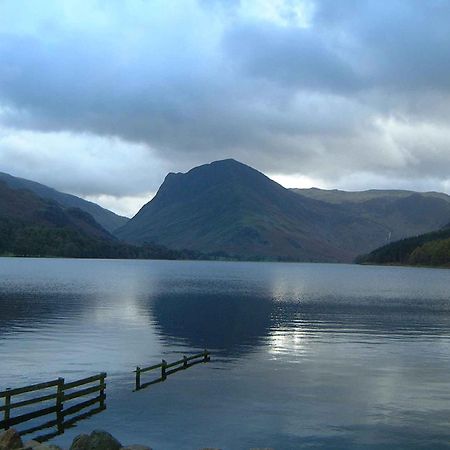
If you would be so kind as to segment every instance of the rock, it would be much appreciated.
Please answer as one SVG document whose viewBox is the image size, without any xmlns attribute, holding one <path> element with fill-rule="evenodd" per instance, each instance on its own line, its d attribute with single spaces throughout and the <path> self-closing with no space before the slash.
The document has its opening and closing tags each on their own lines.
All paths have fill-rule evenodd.
<svg viewBox="0 0 450 450">
<path fill-rule="evenodd" d="M 0 450 L 10 450 L 19 449 L 23 447 L 23 443 L 18 432 L 11 428 L 0 434 Z"/>
<path fill-rule="evenodd" d="M 124 447 L 120 450 L 153 450 L 150 447 L 141 445 L 132 445 Z"/>
<path fill-rule="evenodd" d="M 118 450 L 122 448 L 121 443 L 110 434 L 107 432 L 99 430 L 95 430 L 89 435 L 80 435 L 75 438 L 69 450 Z"/>
</svg>

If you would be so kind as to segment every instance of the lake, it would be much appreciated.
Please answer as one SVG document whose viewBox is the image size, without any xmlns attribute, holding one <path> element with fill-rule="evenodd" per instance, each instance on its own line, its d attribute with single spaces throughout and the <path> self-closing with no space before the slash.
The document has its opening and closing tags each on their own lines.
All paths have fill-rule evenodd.
<svg viewBox="0 0 450 450">
<path fill-rule="evenodd" d="M 196 449 L 209 446 L 225 449 L 248 449 L 252 447 L 272 447 L 278 450 L 311 448 L 356 449 L 388 449 L 450 448 L 450 270 L 323 264 L 40 259 L 0 258 L 0 390 L 63 377 L 70 381 L 103 371 L 107 372 L 107 409 L 50 441 L 67 447 L 75 435 L 98 428 L 110 431 L 125 444 L 140 443 L 164 450 Z M 211 361 L 170 376 L 167 381 L 133 393 L 135 367 L 175 360 L 206 348 L 211 351 Z"/>
</svg>

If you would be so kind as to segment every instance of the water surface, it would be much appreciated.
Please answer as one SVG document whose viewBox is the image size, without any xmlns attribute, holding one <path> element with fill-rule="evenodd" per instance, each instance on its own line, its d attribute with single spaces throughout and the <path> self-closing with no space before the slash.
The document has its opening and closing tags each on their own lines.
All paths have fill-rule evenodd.
<svg viewBox="0 0 450 450">
<path fill-rule="evenodd" d="M 450 433 L 450 270 L 317 264 L 35 259 L 1 258 L 0 269 L 0 390 L 64 376 L 68 381 L 103 371 L 108 373 L 107 410 L 81 423 L 52 441 L 66 447 L 76 434 L 98 428 L 110 430 L 124 443 L 144 443 L 157 449 L 193 449 L 210 446 L 225 449 L 247 449 L 251 447 L 272 447 L 280 450 L 306 448 L 362 449 L 395 448 L 448 448 Z M 133 393 L 133 367 L 157 363 L 163 357 L 169 361 L 205 348 L 212 352 L 212 361 L 173 375 L 167 381 Z"/>
</svg>

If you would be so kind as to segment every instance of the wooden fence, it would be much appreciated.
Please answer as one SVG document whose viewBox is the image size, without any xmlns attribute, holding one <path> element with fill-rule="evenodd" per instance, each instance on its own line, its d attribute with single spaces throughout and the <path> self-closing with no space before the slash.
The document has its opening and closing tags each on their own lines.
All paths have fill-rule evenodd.
<svg viewBox="0 0 450 450">
<path fill-rule="evenodd" d="M 32 433 L 48 428 L 56 427 L 58 431 L 35 439 L 43 441 L 63 432 L 65 428 L 72 426 L 75 422 L 102 410 L 106 408 L 105 404 L 106 372 L 100 374 L 72 382 L 66 383 L 63 377 L 47 382 L 14 389 L 8 389 L 0 392 L 0 400 L 3 399 L 4 406 L 0 406 L 0 413 L 3 412 L 3 418 L 0 422 L 0 429 L 6 429 L 38 418 L 55 414 L 54 418 L 45 422 L 27 429 L 20 431 L 21 435 Z M 70 404 L 74 401 L 95 393 L 95 397 L 85 400 L 80 403 Z M 77 416 L 75 414 L 91 406 L 99 405 L 94 409 Z M 35 409 L 38 404 L 45 404 L 44 408 Z M 19 411 L 19 415 L 12 416 L 12 411 Z M 28 408 L 33 410 L 25 412 Z M 70 405 L 65 409 L 66 404 Z"/>
<path fill-rule="evenodd" d="M 47 416 L 54 415 L 51 419 L 39 424 L 33 425 L 26 429 L 18 429 L 21 435 L 28 434 L 55 427 L 56 431 L 35 437 L 35 440 L 42 442 L 63 433 L 65 429 L 71 427 L 78 421 L 98 413 L 106 409 L 105 400 L 106 381 L 107 374 L 103 373 L 71 382 L 65 382 L 65 378 L 60 378 L 50 381 L 13 389 L 0 390 L 0 419 L 3 412 L 3 420 L 0 420 L 0 430 L 23 424 Z M 210 362 L 210 353 L 205 349 L 203 352 L 181 359 L 172 363 L 168 363 L 164 360 L 159 364 L 143 368 L 137 367 L 135 371 L 136 377 L 136 391 L 158 382 L 165 381 L 168 376 L 176 372 L 200 363 Z M 141 374 L 149 372 L 156 369 L 161 369 L 161 377 L 145 383 L 141 383 Z M 80 402 L 81 397 L 89 397 L 89 398 Z"/>
<path fill-rule="evenodd" d="M 137 391 L 153 384 L 161 382 L 166 380 L 167 376 L 179 371 L 184 370 L 196 364 L 210 362 L 210 354 L 206 349 L 202 352 L 188 357 L 184 356 L 179 360 L 169 364 L 163 359 L 161 363 L 140 369 L 139 365 L 134 372 L 136 374 L 135 391 Z M 141 382 L 141 374 L 154 370 L 157 369 L 161 369 L 161 376 L 158 378 L 148 382 L 144 383 Z"/>
</svg>

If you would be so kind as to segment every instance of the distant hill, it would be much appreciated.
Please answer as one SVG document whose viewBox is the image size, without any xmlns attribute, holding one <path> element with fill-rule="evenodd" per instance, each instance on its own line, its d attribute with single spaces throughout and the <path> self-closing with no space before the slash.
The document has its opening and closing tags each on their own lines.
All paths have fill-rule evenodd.
<svg viewBox="0 0 450 450">
<path fill-rule="evenodd" d="M 154 241 L 172 248 L 186 248 L 220 256 L 247 259 L 271 259 L 313 261 L 351 261 L 362 249 L 373 248 L 387 237 L 385 228 L 334 205 L 300 196 L 287 189 L 250 167 L 233 160 L 224 160 L 197 167 L 184 174 L 169 174 L 154 198 L 139 211 L 137 215 L 115 233 L 119 238 L 135 243 Z"/>
<path fill-rule="evenodd" d="M 13 176 L 6 173 L 0 172 L 0 181 L 4 182 L 13 189 L 28 189 L 44 199 L 54 200 L 62 206 L 67 207 L 78 208 L 88 213 L 105 229 L 110 232 L 124 225 L 129 219 L 118 215 L 92 202 L 90 202 L 73 195 L 60 192 L 54 189 L 33 181 Z"/>
<path fill-rule="evenodd" d="M 23 189 L 13 189 L 4 182 L 0 180 L 0 255 L 40 256 L 122 258 L 154 258 L 175 259 L 192 256 L 191 255 L 170 250 L 158 245 L 148 245 L 141 248 L 120 242 L 94 220 L 93 216 L 78 208 L 64 208 L 57 202 L 37 196 L 34 192 Z"/>
<path fill-rule="evenodd" d="M 393 264 L 412 265 L 435 266 L 446 266 L 450 267 L 450 224 L 440 230 L 401 240 L 379 248 L 366 255 L 358 257 L 356 261 L 362 264 L 366 263 L 375 264 Z"/>
<path fill-rule="evenodd" d="M 365 218 L 383 227 L 386 231 L 385 239 L 378 245 L 429 232 L 439 229 L 450 220 L 450 196 L 443 193 L 433 192 L 418 193 L 413 191 L 399 190 L 371 190 L 355 192 L 351 192 L 336 190 L 324 190 L 314 188 L 310 189 L 293 189 L 297 194 L 339 206 L 350 214 Z"/>
</svg>

